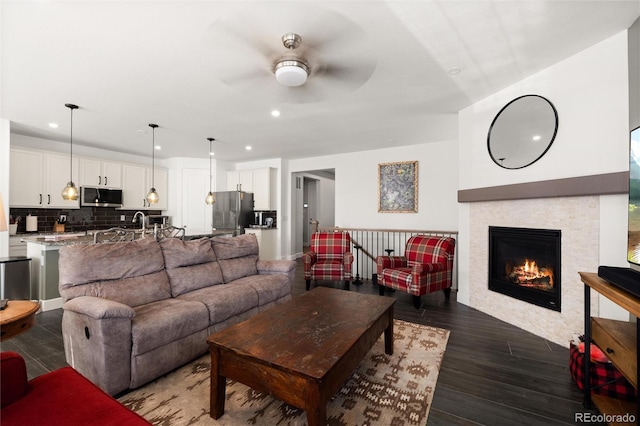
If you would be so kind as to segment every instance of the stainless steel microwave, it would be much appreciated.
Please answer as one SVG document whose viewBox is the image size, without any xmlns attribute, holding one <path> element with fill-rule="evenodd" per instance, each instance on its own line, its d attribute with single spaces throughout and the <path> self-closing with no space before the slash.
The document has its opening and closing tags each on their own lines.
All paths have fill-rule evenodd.
<svg viewBox="0 0 640 426">
<path fill-rule="evenodd" d="M 110 189 L 95 187 L 81 187 L 81 191 L 80 202 L 81 206 L 108 207 L 122 207 L 122 199 L 123 195 L 121 189 Z"/>
</svg>

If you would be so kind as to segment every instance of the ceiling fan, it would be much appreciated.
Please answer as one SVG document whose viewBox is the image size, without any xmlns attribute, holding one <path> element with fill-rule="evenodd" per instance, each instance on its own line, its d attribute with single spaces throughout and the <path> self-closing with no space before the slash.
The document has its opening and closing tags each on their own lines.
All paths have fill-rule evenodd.
<svg viewBox="0 0 640 426">
<path fill-rule="evenodd" d="M 293 57 L 284 57 L 278 60 L 274 66 L 274 71 L 277 81 L 285 86 L 294 87 L 300 86 L 306 82 L 310 72 L 310 68 L 304 59 L 295 56 Z M 291 32 L 282 35 L 282 40 L 284 47 L 292 51 L 296 49 L 300 46 L 302 39 L 298 34 Z"/>
<path fill-rule="evenodd" d="M 287 15 L 278 14 L 273 8 L 266 8 L 259 12 L 253 9 L 251 15 L 261 19 L 250 19 L 247 13 L 216 20 L 209 25 L 205 34 L 208 47 L 216 52 L 215 58 L 225 58 L 211 62 L 213 73 L 218 80 L 255 101 L 299 103 L 317 102 L 336 97 L 355 90 L 368 81 L 376 67 L 377 61 L 376 51 L 364 30 L 346 17 L 334 11 L 316 11 L 312 15 L 307 6 L 291 4 Z"/>
</svg>

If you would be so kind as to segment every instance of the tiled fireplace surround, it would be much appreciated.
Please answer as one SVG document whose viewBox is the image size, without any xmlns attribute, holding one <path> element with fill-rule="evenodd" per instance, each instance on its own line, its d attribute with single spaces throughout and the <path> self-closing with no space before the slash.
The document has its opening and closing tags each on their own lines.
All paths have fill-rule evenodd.
<svg viewBox="0 0 640 426">
<path fill-rule="evenodd" d="M 599 222 L 599 196 L 587 196 L 582 197 L 553 198 L 486 202 L 472 203 L 470 210 L 470 244 L 471 248 L 469 265 L 470 275 L 470 306 L 561 345 L 566 345 L 572 335 L 583 331 L 584 287 L 578 275 L 578 271 L 596 271 L 598 266 Z M 561 239 L 562 255 L 561 262 L 562 285 L 561 289 L 562 311 L 556 312 L 492 291 L 488 290 L 488 226 L 500 226 L 547 229 L 560 229 L 562 233 Z"/>
<path fill-rule="evenodd" d="M 547 189 L 542 189 L 539 198 L 518 199 L 516 195 L 502 194 L 503 199 L 496 199 L 488 192 L 500 193 L 502 188 L 479 194 L 473 190 L 464 191 L 472 194 L 459 194 L 459 202 L 472 201 L 469 206 L 469 305 L 474 308 L 561 345 L 567 345 L 572 336 L 583 333 L 584 287 L 578 274 L 579 270 L 596 272 L 599 265 L 600 195 L 625 192 L 629 174 L 615 173 L 575 181 L 569 179 L 569 188 L 557 191 L 557 187 L 568 182 L 549 181 Z M 561 230 L 562 312 L 556 312 L 492 291 L 488 290 L 489 226 L 517 227 Z M 591 314 L 598 315 L 598 297 L 592 297 Z M 519 190 L 526 190 L 526 187 L 514 185 Z M 589 185 L 600 180 L 599 185 Z M 607 189 L 597 188 L 601 185 Z M 511 188 L 505 187 L 508 193 Z"/>
</svg>

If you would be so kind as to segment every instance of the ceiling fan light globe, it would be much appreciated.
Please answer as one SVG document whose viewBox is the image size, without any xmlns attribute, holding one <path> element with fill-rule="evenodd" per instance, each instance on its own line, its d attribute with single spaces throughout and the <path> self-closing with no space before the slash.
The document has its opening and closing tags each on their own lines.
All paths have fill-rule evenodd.
<svg viewBox="0 0 640 426">
<path fill-rule="evenodd" d="M 294 87 L 302 85 L 307 81 L 308 75 L 307 70 L 295 63 L 289 64 L 284 64 L 280 63 L 276 68 L 275 73 L 277 81 L 281 84 L 290 87 Z"/>
</svg>

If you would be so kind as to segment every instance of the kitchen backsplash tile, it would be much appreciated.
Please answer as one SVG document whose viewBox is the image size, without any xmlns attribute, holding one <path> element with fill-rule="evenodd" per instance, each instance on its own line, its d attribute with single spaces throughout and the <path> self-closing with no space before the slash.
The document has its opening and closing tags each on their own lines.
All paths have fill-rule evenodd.
<svg viewBox="0 0 640 426">
<path fill-rule="evenodd" d="M 83 231 L 91 229 L 106 229 L 112 227 L 139 227 L 131 222 L 136 210 L 116 210 L 115 208 L 93 207 L 82 207 L 79 209 L 70 210 L 60 209 L 40 209 L 10 208 L 10 214 L 12 218 L 20 217 L 21 219 L 18 223 L 17 234 L 26 233 L 26 216 L 30 215 L 38 217 L 38 232 L 52 232 L 56 221 L 62 215 L 66 215 L 65 232 L 74 231 Z M 161 210 L 149 210 L 144 212 L 147 215 L 157 215 L 161 214 Z M 121 215 L 125 215 L 125 220 L 121 221 Z"/>
</svg>

